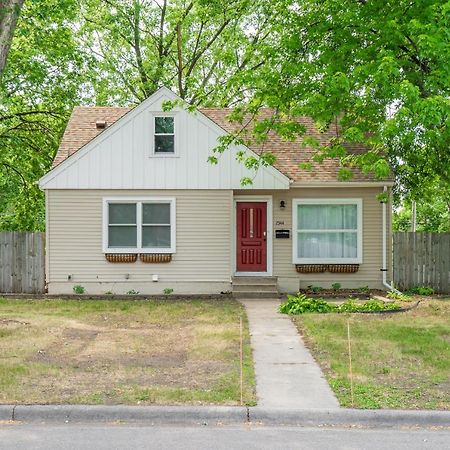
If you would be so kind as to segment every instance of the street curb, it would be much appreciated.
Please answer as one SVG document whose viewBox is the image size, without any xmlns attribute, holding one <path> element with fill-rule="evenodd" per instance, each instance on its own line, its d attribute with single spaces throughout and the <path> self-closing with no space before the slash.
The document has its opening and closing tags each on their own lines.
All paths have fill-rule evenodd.
<svg viewBox="0 0 450 450">
<path fill-rule="evenodd" d="M 56 422 L 63 423 L 98 422 L 139 422 L 149 424 L 177 424 L 198 425 L 233 424 L 247 422 L 247 407 L 201 407 L 179 406 L 133 406 L 119 405 L 113 406 L 95 405 L 19 405 L 14 408 L 13 420 L 24 422 Z"/>
<path fill-rule="evenodd" d="M 0 421 L 14 421 L 32 423 L 42 422 L 63 423 L 139 423 L 149 425 L 236 425 L 249 424 L 267 426 L 292 426 L 389 428 L 412 427 L 424 428 L 435 427 L 450 427 L 450 411 L 373 410 L 337 409 L 330 410 L 316 409 L 279 409 L 259 407 L 193 406 L 134 406 L 118 405 L 112 406 L 96 405 L 0 405 Z"/>
<path fill-rule="evenodd" d="M 0 421 L 8 421 L 12 420 L 14 407 L 13 405 L 0 405 Z"/>
<path fill-rule="evenodd" d="M 259 423 L 265 425 L 282 425 L 315 426 L 377 427 L 388 428 L 401 427 L 405 426 L 412 427 L 450 427 L 450 411 L 421 411 L 399 410 L 364 410 L 346 409 L 324 410 L 319 409 L 315 410 L 294 410 L 270 409 L 259 407 L 250 408 L 249 418 L 251 423 Z"/>
</svg>

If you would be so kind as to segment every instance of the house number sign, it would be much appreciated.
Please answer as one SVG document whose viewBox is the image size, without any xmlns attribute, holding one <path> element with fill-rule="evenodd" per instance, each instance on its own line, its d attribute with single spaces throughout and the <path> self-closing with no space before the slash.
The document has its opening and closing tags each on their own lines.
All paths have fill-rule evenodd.
<svg viewBox="0 0 450 450">
<path fill-rule="evenodd" d="M 289 239 L 290 237 L 290 230 L 284 229 L 277 229 L 279 230 L 275 230 L 275 237 L 278 239 Z"/>
</svg>

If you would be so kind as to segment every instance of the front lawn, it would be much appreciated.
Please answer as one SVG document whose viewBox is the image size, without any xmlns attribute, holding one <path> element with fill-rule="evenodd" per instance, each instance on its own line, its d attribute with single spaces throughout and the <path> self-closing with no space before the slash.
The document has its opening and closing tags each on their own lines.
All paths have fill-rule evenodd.
<svg viewBox="0 0 450 450">
<path fill-rule="evenodd" d="M 240 401 L 239 352 L 239 317 L 243 316 L 244 330 L 244 404 L 255 404 L 254 376 L 248 328 L 244 307 L 234 300 L 202 301 L 182 301 L 169 299 L 161 301 L 91 300 L 26 300 L 0 299 L 0 403 L 53 404 L 71 403 L 86 404 L 215 404 L 237 405 Z"/>
<path fill-rule="evenodd" d="M 411 311 L 393 314 L 305 314 L 293 318 L 311 351 L 323 369 L 330 384 L 342 406 L 351 407 L 347 334 L 347 319 L 350 318 L 354 388 L 354 407 L 362 408 L 450 409 L 450 299 L 448 300 L 427 300 Z"/>
</svg>

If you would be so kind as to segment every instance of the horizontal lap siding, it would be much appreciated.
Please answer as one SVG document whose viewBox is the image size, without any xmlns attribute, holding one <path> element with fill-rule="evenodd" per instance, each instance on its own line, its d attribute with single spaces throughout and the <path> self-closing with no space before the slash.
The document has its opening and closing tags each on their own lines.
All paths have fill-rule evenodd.
<svg viewBox="0 0 450 450">
<path fill-rule="evenodd" d="M 310 188 L 306 189 L 292 189 L 285 193 L 274 195 L 274 229 L 283 227 L 275 225 L 277 220 L 285 221 L 285 227 L 295 232 L 292 228 L 292 199 L 297 198 L 362 198 L 363 202 L 363 261 L 359 268 L 358 272 L 351 274 L 336 274 L 328 272 L 320 274 L 297 274 L 295 267 L 292 262 L 292 239 L 286 240 L 274 239 L 274 274 L 280 277 L 296 277 L 300 279 L 310 279 L 337 282 L 345 282 L 346 280 L 381 281 L 382 241 L 382 210 L 381 205 L 375 196 L 380 192 L 379 188 L 350 188 L 316 189 Z M 279 207 L 280 200 L 286 200 L 286 209 L 282 212 Z"/>
<path fill-rule="evenodd" d="M 102 281 L 107 282 L 124 281 L 127 273 L 134 281 L 151 281 L 152 274 L 157 274 L 166 281 L 229 281 L 231 272 L 231 248 L 232 192 L 228 190 L 139 191 L 95 190 L 53 190 L 48 192 L 49 234 L 48 238 L 49 282 L 65 282 L 69 274 L 73 276 L 73 283 Z M 176 229 L 176 252 L 171 263 L 160 264 L 142 263 L 119 264 L 107 262 L 102 251 L 102 198 L 116 196 L 149 196 L 176 197 Z"/>
<path fill-rule="evenodd" d="M 329 284 L 336 282 L 354 284 L 371 283 L 371 285 L 381 287 L 382 274 L 381 270 L 382 260 L 382 206 L 376 198 L 377 194 L 381 192 L 383 188 L 367 188 L 294 188 L 287 191 L 254 191 L 254 195 L 273 195 L 273 229 L 287 229 L 291 231 L 290 239 L 276 239 L 274 230 L 273 249 L 273 275 L 282 278 L 292 278 L 291 287 L 294 283 L 302 282 L 302 286 L 307 284 L 308 280 L 312 280 Z M 361 198 L 363 202 L 363 262 L 360 266 L 358 272 L 349 274 L 343 273 L 332 273 L 328 272 L 322 273 L 298 274 L 292 261 L 292 250 L 293 242 L 292 233 L 296 232 L 292 228 L 292 201 L 296 198 Z M 391 266 L 389 257 L 391 250 L 391 242 L 388 231 L 388 265 L 389 271 Z M 285 200 L 285 209 L 280 209 L 280 200 Z M 235 195 L 249 194 L 249 192 L 235 191 Z M 391 219 L 388 213 L 387 219 L 388 225 Z M 277 226 L 277 221 L 285 223 Z"/>
</svg>

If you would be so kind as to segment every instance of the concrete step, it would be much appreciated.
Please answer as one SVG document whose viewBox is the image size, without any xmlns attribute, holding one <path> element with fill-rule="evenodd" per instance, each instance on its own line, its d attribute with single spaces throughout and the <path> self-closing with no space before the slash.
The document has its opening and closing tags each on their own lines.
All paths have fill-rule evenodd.
<svg viewBox="0 0 450 450">
<path fill-rule="evenodd" d="M 259 292 L 255 291 L 251 292 L 233 292 L 233 298 L 240 299 L 267 299 L 269 298 L 274 299 L 278 299 L 279 295 L 278 291 L 274 290 L 276 291 L 267 291 Z"/>
<path fill-rule="evenodd" d="M 277 284 L 277 277 L 265 277 L 253 276 L 255 277 L 249 276 L 236 276 L 232 278 L 232 282 L 233 286 L 238 285 L 272 285 L 276 286 Z"/>
<path fill-rule="evenodd" d="M 253 285 L 245 284 L 240 285 L 242 284 L 234 285 L 233 283 L 233 292 L 255 292 L 253 291 L 260 292 L 278 292 L 277 289 L 277 285 L 275 284 L 251 284 Z"/>
</svg>

